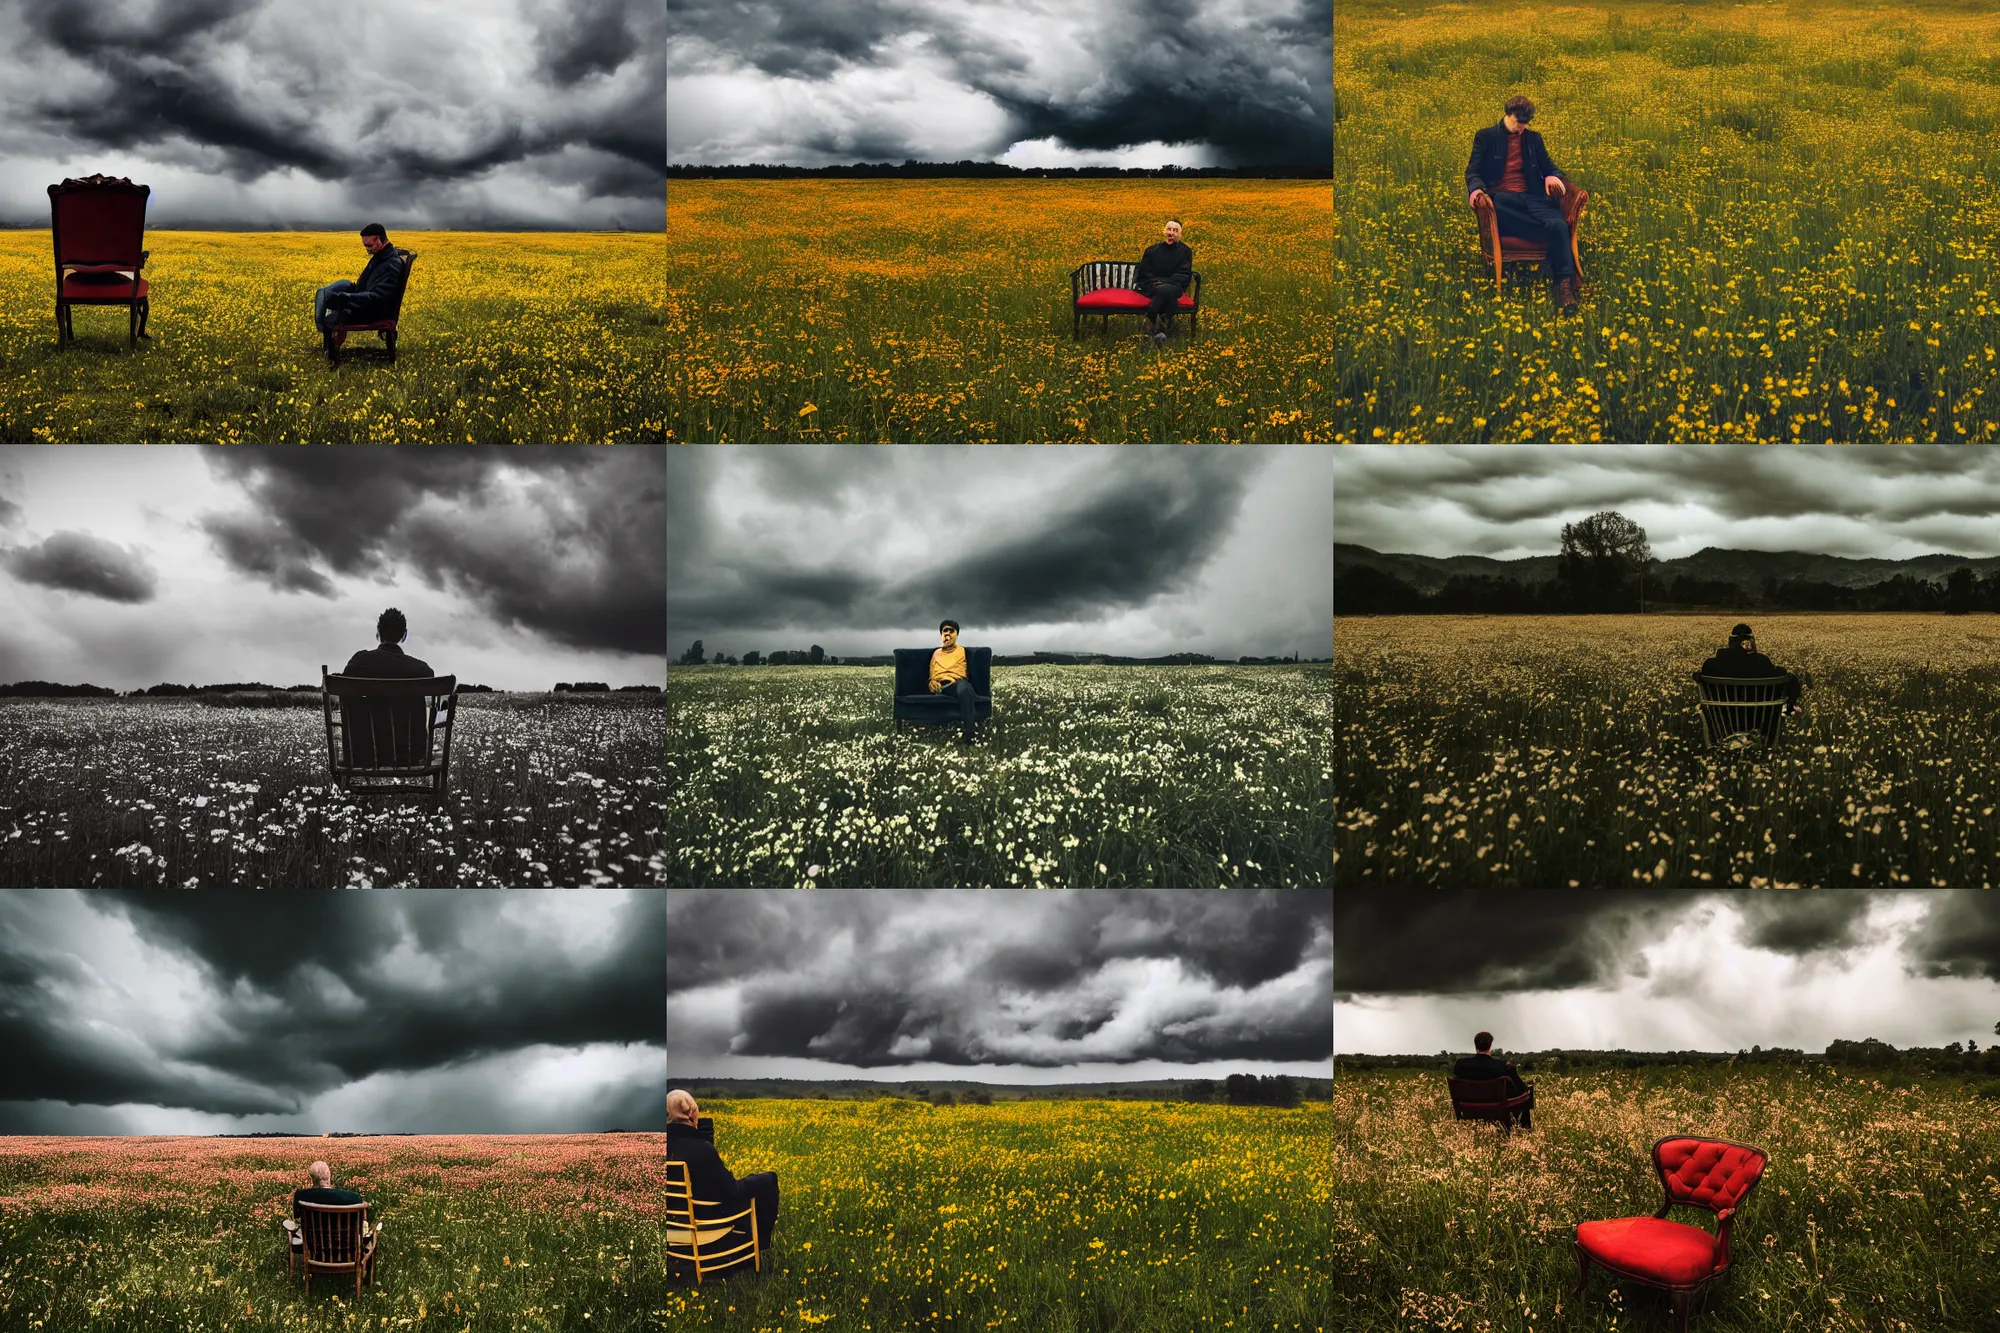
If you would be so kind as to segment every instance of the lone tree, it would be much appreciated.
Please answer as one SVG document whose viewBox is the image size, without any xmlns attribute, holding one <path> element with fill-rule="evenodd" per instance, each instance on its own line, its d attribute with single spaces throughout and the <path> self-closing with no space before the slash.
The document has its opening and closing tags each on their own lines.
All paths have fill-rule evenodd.
<svg viewBox="0 0 2000 1333">
<path fill-rule="evenodd" d="M 1635 576 L 1642 578 L 1647 565 L 1653 558 L 1646 532 L 1637 523 L 1614 511 L 1603 511 L 1562 528 L 1558 577 L 1569 592 L 1572 603 L 1585 611 L 1625 609 L 1624 587 Z"/>
<path fill-rule="evenodd" d="M 696 665 L 703 664 L 705 660 L 703 641 L 696 640 L 688 650 L 679 659 L 680 664 L 689 665 Z"/>
<path fill-rule="evenodd" d="M 819 665 L 823 663 L 824 655 L 824 649 L 819 645 L 815 644 L 810 647 L 809 663 L 813 665 Z"/>
<path fill-rule="evenodd" d="M 1946 601 L 1948 614 L 1965 614 L 1973 610 L 1976 602 L 1976 587 L 1975 576 L 1970 568 L 1961 566 L 1950 573 L 1946 586 Z"/>
</svg>

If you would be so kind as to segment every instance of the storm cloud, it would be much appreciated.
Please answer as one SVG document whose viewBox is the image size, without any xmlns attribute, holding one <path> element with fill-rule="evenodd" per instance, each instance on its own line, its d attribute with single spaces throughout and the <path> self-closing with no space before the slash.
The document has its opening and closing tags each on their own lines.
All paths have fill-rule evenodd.
<svg viewBox="0 0 2000 1333">
<path fill-rule="evenodd" d="M 143 603 L 154 597 L 158 579 L 141 549 L 118 545 L 87 533 L 58 532 L 37 544 L 8 549 L 1 558 L 10 574 L 23 582 L 122 603 Z"/>
<path fill-rule="evenodd" d="M 65 0 L 60 4 L 0 0 L 0 216 L 14 222 L 47 221 L 46 184 L 99 170 L 153 185 L 150 219 L 157 226 L 277 226 L 351 229 L 370 219 L 396 227 L 651 229 L 663 219 L 666 53 L 664 6 L 651 0 L 442 0 L 414 7 L 373 0 L 324 5 L 308 0 Z"/>
<path fill-rule="evenodd" d="M 677 0 L 667 46 L 669 153 L 674 162 L 717 164 L 761 161 L 813 166 L 862 161 L 994 159 L 1019 166 L 1318 163 L 1332 157 L 1331 0 L 835 0 L 806 6 L 781 0 Z"/>
<path fill-rule="evenodd" d="M 818 642 L 835 654 L 882 654 L 913 633 L 929 640 L 944 615 L 963 621 L 968 640 L 1002 652 L 1091 651 L 1143 656 L 1194 650 L 1217 656 L 1327 655 L 1331 635 L 1330 460 L 1309 446 L 1207 451 L 1137 445 L 1114 451 L 1085 447 L 950 446 L 789 448 L 722 446 L 675 450 L 668 458 L 668 616 L 676 649 L 701 638 L 706 650 L 761 651 Z"/>
<path fill-rule="evenodd" d="M 245 1127 L 440 1132 L 576 1132 L 652 1125 L 663 1079 L 660 1020 L 664 918 L 658 894 L 595 890 L 509 892 L 383 891 L 354 893 L 29 891 L 0 894 L 0 1042 L 10 1052 L 0 1097 L 0 1132 L 50 1124 L 56 1103 L 96 1109 L 92 1122 L 154 1127 L 233 1120 Z M 364 1123 L 326 1123 L 335 1112 Z"/>
<path fill-rule="evenodd" d="M 1711 547 L 1891 559 L 1934 553 L 2000 557 L 2000 459 L 1950 446 L 1851 446 L 1831 450 L 1789 446 L 1723 446 L 1695 452 L 1671 446 L 1490 445 L 1425 447 L 1357 446 L 1339 450 L 1334 463 L 1336 540 L 1386 552 L 1507 558 L 1556 553 L 1562 523 L 1612 508 L 1645 527 L 1655 556 L 1671 560 Z"/>
<path fill-rule="evenodd" d="M 673 891 L 668 894 L 668 1042 L 672 1064 L 709 1074 L 799 1068 L 798 1061 L 865 1069 L 913 1066 L 1059 1068 L 1156 1062 L 1187 1066 L 1252 1061 L 1296 1064 L 1326 1061 L 1331 1054 L 1331 925 L 1328 895 L 1310 891 L 1251 893 L 830 890 L 815 892 Z"/>
</svg>

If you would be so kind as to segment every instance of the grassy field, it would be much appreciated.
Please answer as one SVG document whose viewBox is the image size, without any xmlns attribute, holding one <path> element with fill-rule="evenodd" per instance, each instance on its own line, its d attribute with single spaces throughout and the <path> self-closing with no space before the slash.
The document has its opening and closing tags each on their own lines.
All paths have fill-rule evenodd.
<svg viewBox="0 0 2000 1333">
<path fill-rule="evenodd" d="M 1503 1140 L 1490 1124 L 1452 1121 L 1441 1068 L 1437 1073 L 1336 1074 L 1332 1166 L 1333 1325 L 1354 1333 L 1402 1333 L 1416 1329 L 1638 1333 L 1673 1328 L 1665 1293 L 1594 1271 L 1582 1300 L 1575 1300 L 1574 1226 L 1578 1221 L 1654 1213 L 1662 1197 L 1649 1152 L 1657 1139 L 1685 1132 L 1752 1143 L 1772 1154 L 1767 1172 L 1734 1223 L 1731 1272 L 1714 1287 L 1694 1327 L 1716 1333 L 1977 1333 L 2000 1326 L 2000 1237 L 1994 1163 L 2000 1156 L 2000 1120 L 1962 1084 L 1761 1070 L 1724 1073 L 1675 1069 L 1527 1075 L 1536 1085 L 1535 1129 Z M 1698 1210 L 1676 1209 L 1675 1221 L 1714 1224 Z"/>
<path fill-rule="evenodd" d="M 1335 275 L 1336 437 L 1364 441 L 1993 440 L 2000 432 L 2000 288 L 1991 279 L 2000 244 L 2000 10 L 1969 0 L 1630 3 L 1606 0 L 1536 10 L 1534 21 L 1468 28 L 1476 9 L 1421 0 L 1342 0 L 1335 15 Z M 1579 318 L 1557 323 L 1538 266 L 1513 263 L 1501 297 L 1479 252 L 1463 179 L 1472 138 L 1516 91 L 1530 97 L 1553 160 L 1591 195 L 1579 232 L 1586 283 Z"/>
<path fill-rule="evenodd" d="M 672 1264 L 666 1307 L 675 1327 L 725 1333 L 901 1333 L 906 1330 L 1019 1330 L 1023 1333 L 1189 1333 L 1205 1330 L 1321 1332 L 1338 1325 L 1328 1320 L 1331 1122 L 1326 1104 L 1290 1110 L 1119 1102 L 1026 1102 L 941 1108 L 910 1101 L 746 1100 L 702 1103 L 716 1121 L 716 1148 L 735 1175 L 774 1169 L 781 1193 L 776 1242 L 763 1270 L 693 1282 L 691 1265 Z"/>
<path fill-rule="evenodd" d="M 340 368 L 328 367 L 310 312 L 317 287 L 359 274 L 367 257 L 355 234 L 149 231 L 150 337 L 129 354 L 124 308 L 77 308 L 75 343 L 59 349 L 55 334 L 51 241 L 46 230 L 0 231 L 0 442 L 361 442 L 460 443 L 661 441 L 666 422 L 660 237 L 648 234 L 395 232 L 392 242 L 418 255 L 400 317 L 397 365 L 387 366 L 375 334 L 350 337 Z"/>
<path fill-rule="evenodd" d="M 597 1333 L 666 1329 L 661 1134 L 551 1136 L 428 1136 L 326 1140 L 0 1137 L 0 1327 L 25 1333 L 311 1333 L 332 1328 L 430 1333 Z M 337 1185 L 361 1191 L 384 1226 L 372 1287 L 321 1275 L 308 1296 L 299 1276 L 288 1276 L 282 1218 L 290 1216 L 290 1191 L 308 1184 L 305 1167 L 316 1158 L 332 1163 Z"/>
<path fill-rule="evenodd" d="M 1325 667 L 993 667 L 994 718 L 979 744 L 960 750 L 955 725 L 893 728 L 889 667 L 670 667 L 667 822 L 671 885 L 907 887 L 1322 886 L 1328 878 L 1332 766 L 1330 674 Z"/>
<path fill-rule="evenodd" d="M 1333 203 L 1328 181 L 1138 180 L 1075 181 L 675 181 L 668 187 L 667 286 L 669 441 L 1326 441 L 1332 438 L 1333 357 L 1325 322 L 1331 298 L 1325 256 Z M 1203 281 L 1200 339 L 1155 350 L 1132 317 L 1111 320 L 1111 334 L 1072 339 L 1070 271 L 1090 259 L 1137 260 L 1171 216 L 1181 219 Z"/>
<path fill-rule="evenodd" d="M 1335 707 L 1339 734 L 1334 824 L 1336 885 L 1479 882 L 1528 886 L 1664 884 L 1990 887 L 2000 879 L 2000 664 L 2000 616 L 1886 615 L 1756 616 L 1759 648 L 1809 683 L 1777 749 L 1757 755 L 1705 751 L 1692 672 L 1720 646 L 1733 617 L 1349 617 L 1335 623 Z"/>
<path fill-rule="evenodd" d="M 445 806 L 409 803 L 362 806 L 331 786 L 319 696 L 299 695 L 311 707 L 249 708 L 173 699 L 0 701 L 0 885 L 71 887 L 126 885 L 298 887 L 566 887 L 660 884 L 668 855 L 660 822 L 662 695 L 552 701 L 549 695 L 460 696 Z"/>
</svg>

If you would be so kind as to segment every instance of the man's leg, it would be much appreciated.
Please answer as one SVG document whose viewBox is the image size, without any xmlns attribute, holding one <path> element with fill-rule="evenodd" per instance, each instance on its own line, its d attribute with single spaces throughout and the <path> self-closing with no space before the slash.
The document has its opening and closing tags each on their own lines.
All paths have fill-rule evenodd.
<svg viewBox="0 0 2000 1333">
<path fill-rule="evenodd" d="M 969 742 L 973 737 L 976 720 L 976 694 L 968 678 L 962 678 L 953 682 L 950 687 L 957 696 L 961 716 L 962 738 Z"/>
<path fill-rule="evenodd" d="M 1155 321 L 1156 328 L 1172 334 L 1174 316 L 1178 313 L 1178 302 L 1183 290 L 1175 284 L 1155 280 L 1149 294 L 1151 301 L 1150 311 Z"/>
<path fill-rule="evenodd" d="M 1492 194 L 1501 235 L 1546 244 L 1545 271 L 1552 282 L 1574 276 L 1574 261 L 1570 249 L 1569 229 L 1558 202 L 1544 193 L 1527 192 L 1511 193 Z"/>
<path fill-rule="evenodd" d="M 768 1250 L 774 1238 L 779 1202 L 778 1176 L 773 1172 L 761 1172 L 741 1178 L 737 1181 L 736 1203 L 754 1201 L 758 1236 L 761 1248 Z"/>
<path fill-rule="evenodd" d="M 338 310 L 329 310 L 329 295 L 350 291 L 354 285 L 353 280 L 341 279 L 319 288 L 315 295 L 314 317 L 315 327 L 324 334 L 330 333 L 338 321 Z"/>
<path fill-rule="evenodd" d="M 1534 1090 L 1529 1088 L 1526 1102 L 1516 1109 L 1514 1113 L 1519 1126 L 1524 1129 L 1531 1129 L 1532 1110 L 1534 1103 Z"/>
</svg>

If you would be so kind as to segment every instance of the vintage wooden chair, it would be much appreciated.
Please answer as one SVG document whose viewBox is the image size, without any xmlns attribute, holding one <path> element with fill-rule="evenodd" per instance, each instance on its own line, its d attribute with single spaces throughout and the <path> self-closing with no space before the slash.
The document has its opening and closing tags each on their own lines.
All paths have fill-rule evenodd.
<svg viewBox="0 0 2000 1333">
<path fill-rule="evenodd" d="M 1774 746 L 1781 740 L 1787 707 L 1789 677 L 1740 679 L 1706 676 L 1698 670 L 1692 673 L 1701 693 L 1700 707 L 1707 747 L 1737 750 Z"/>
<path fill-rule="evenodd" d="M 1496 211 L 1489 198 L 1481 198 L 1473 207 L 1482 252 L 1492 264 L 1495 276 L 1496 296 L 1503 290 L 1503 263 L 1510 261 L 1547 262 L 1547 249 L 1545 243 L 1500 234 Z M 1567 183 L 1562 199 L 1562 211 L 1569 228 L 1571 251 L 1579 286 L 1585 274 L 1580 259 L 1579 235 L 1580 220 L 1590 193 L 1573 183 Z"/>
<path fill-rule="evenodd" d="M 1522 1108 L 1527 1106 L 1533 1085 L 1528 1083 L 1526 1092 L 1511 1097 L 1508 1092 L 1509 1080 L 1503 1077 L 1490 1079 L 1467 1079 L 1448 1076 L 1448 1088 L 1455 1119 L 1489 1121 L 1496 1123 L 1503 1134 L 1510 1132 Z"/>
<path fill-rule="evenodd" d="M 1142 316 L 1150 309 L 1150 299 L 1134 288 L 1138 266 L 1136 262 L 1099 260 L 1085 263 L 1071 272 L 1073 323 L 1073 341 L 1079 337 L 1081 318 L 1090 315 L 1101 316 L 1101 331 L 1108 334 L 1108 317 L 1113 314 L 1132 314 Z M 1198 319 L 1202 278 L 1200 272 L 1193 272 L 1190 286 L 1178 301 L 1178 311 L 1188 317 L 1191 341 L 1198 337 Z"/>
<path fill-rule="evenodd" d="M 1576 1228 L 1575 1249 L 1580 1278 L 1572 1295 L 1583 1293 L 1593 1261 L 1622 1277 L 1669 1291 L 1677 1333 L 1685 1333 L 1691 1310 L 1731 1265 L 1729 1242 L 1733 1220 L 1764 1172 L 1769 1157 L 1762 1148 L 1726 1140 L 1678 1136 L 1662 1139 L 1654 1145 L 1652 1158 L 1664 1192 L 1663 1204 L 1653 1216 L 1582 1222 Z M 1718 1232 L 1664 1219 L 1672 1206 L 1702 1208 L 1716 1214 Z"/>
<path fill-rule="evenodd" d="M 761 1254 L 754 1199 L 738 1213 L 724 1217 L 696 1217 L 695 1209 L 721 1207 L 720 1202 L 694 1200 L 686 1162 L 667 1160 L 666 1239 L 668 1259 L 693 1264 L 697 1286 L 705 1274 L 751 1261 L 755 1270 L 761 1272 Z M 732 1247 L 722 1245 L 738 1230 L 737 1223 L 747 1224 L 748 1239 Z"/>
<path fill-rule="evenodd" d="M 150 252 L 143 248 L 146 206 L 151 187 L 133 184 L 129 179 L 94 175 L 46 187 L 51 201 L 59 346 L 74 339 L 72 308 L 77 305 L 125 305 L 128 309 L 128 348 L 136 349 L 136 339 L 148 337 L 149 284 L 141 275 Z"/>
<path fill-rule="evenodd" d="M 369 1223 L 370 1204 L 326 1204 L 301 1201 L 295 1205 L 300 1217 L 283 1221 L 289 1237 L 288 1277 L 294 1260 L 303 1265 L 306 1292 L 314 1273 L 335 1274 L 353 1273 L 357 1298 L 364 1278 L 372 1287 L 374 1263 L 382 1225 Z"/>
<path fill-rule="evenodd" d="M 898 732 L 905 722 L 924 725 L 957 725 L 961 718 L 956 698 L 929 692 L 929 673 L 932 649 L 925 648 L 894 649 L 895 667 L 893 715 Z M 992 649 L 966 646 L 967 678 L 974 688 L 976 721 L 989 721 L 993 715 L 990 679 Z"/>
<path fill-rule="evenodd" d="M 386 679 L 330 674 L 323 663 L 323 705 L 330 771 L 336 786 L 357 797 L 398 797 L 416 795 L 442 801 L 446 791 L 450 747 L 458 690 L 455 676 Z"/>
<path fill-rule="evenodd" d="M 330 364 L 339 364 L 340 352 L 349 333 L 375 331 L 386 346 L 388 361 L 394 365 L 397 354 L 397 329 L 400 309 L 416 257 L 416 252 L 407 252 L 408 257 L 403 265 L 401 279 L 395 289 L 392 307 L 387 318 L 366 322 L 337 324 L 333 332 L 333 347 L 329 354 Z"/>
</svg>

